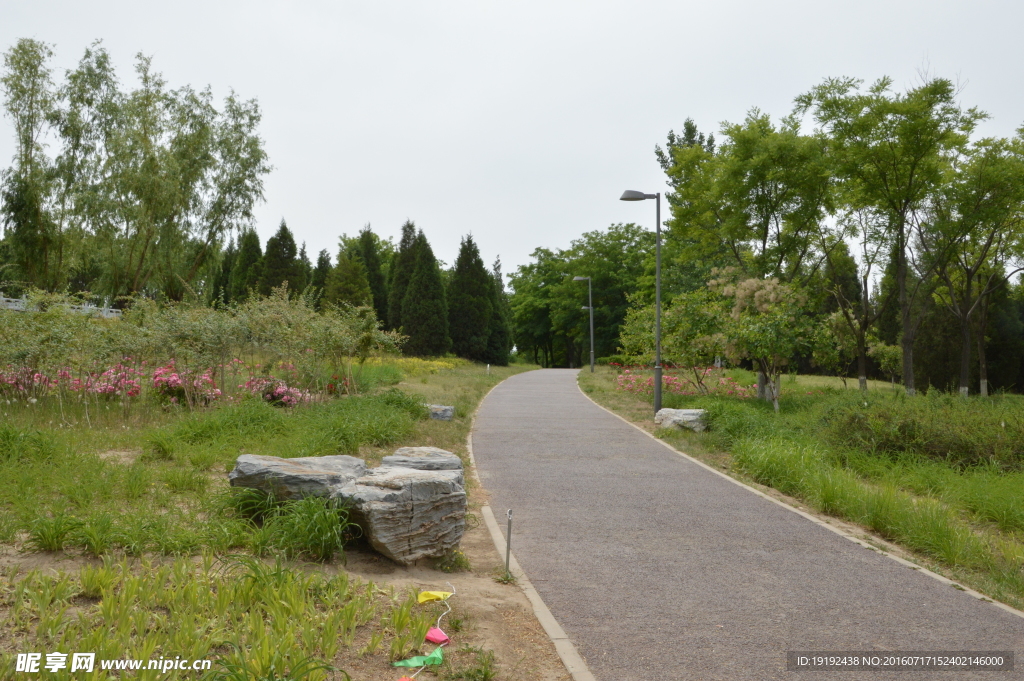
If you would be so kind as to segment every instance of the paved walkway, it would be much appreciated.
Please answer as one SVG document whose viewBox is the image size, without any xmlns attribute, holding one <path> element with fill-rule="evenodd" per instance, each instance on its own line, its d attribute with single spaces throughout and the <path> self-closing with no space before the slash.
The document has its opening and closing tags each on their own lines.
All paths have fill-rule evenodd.
<svg viewBox="0 0 1024 681">
<path fill-rule="evenodd" d="M 476 421 L 472 444 L 480 475 L 503 529 L 505 509 L 514 509 L 513 550 L 520 564 L 599 681 L 657 681 L 683 679 L 950 679 L 1024 679 L 1024 620 L 858 545 L 714 474 L 676 454 L 590 402 L 577 388 L 575 370 L 541 370 L 514 376 L 496 388 L 483 403 Z M 1014 672 L 786 672 L 787 650 L 921 651 L 1014 650 L 1020 658 Z"/>
</svg>

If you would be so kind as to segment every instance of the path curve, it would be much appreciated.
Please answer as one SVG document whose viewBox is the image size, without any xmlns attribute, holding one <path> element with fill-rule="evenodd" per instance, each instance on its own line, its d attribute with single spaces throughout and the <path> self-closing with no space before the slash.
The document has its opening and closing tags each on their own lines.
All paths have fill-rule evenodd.
<svg viewBox="0 0 1024 681">
<path fill-rule="evenodd" d="M 488 394 L 476 417 L 472 443 L 478 472 L 499 517 L 510 507 L 514 514 L 512 546 L 518 562 L 599 681 L 656 681 L 682 679 L 865 679 L 865 672 L 786 672 L 787 650 L 925 651 L 1024 650 L 1024 620 L 856 544 L 679 456 L 591 402 L 576 387 L 576 370 L 539 370 L 512 376 Z M 871 679 L 1024 679 L 1023 658 L 1012 672 L 867 672 Z"/>
</svg>

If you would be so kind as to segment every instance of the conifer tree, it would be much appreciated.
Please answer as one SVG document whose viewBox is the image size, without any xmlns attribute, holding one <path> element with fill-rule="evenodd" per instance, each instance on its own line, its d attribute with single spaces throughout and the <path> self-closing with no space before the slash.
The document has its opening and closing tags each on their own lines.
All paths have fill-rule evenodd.
<svg viewBox="0 0 1024 681">
<path fill-rule="evenodd" d="M 297 256 L 297 250 L 293 235 L 288 228 L 283 219 L 278 231 L 267 242 L 258 288 L 261 295 L 269 295 L 273 289 L 288 281 L 290 291 L 295 289 L 300 277 L 300 268 Z"/>
<path fill-rule="evenodd" d="M 480 256 L 478 248 L 470 235 L 462 240 L 454 269 L 447 287 L 448 295 L 448 319 L 453 352 L 458 356 L 477 361 L 484 361 L 487 352 L 493 306 L 493 281 Z"/>
<path fill-rule="evenodd" d="M 360 232 L 357 252 L 364 265 L 373 300 L 373 304 L 378 318 L 382 322 L 387 320 L 388 298 L 387 283 L 384 276 L 376 237 L 368 225 Z"/>
<path fill-rule="evenodd" d="M 231 302 L 229 290 L 231 274 L 238 250 L 232 237 L 223 253 L 221 263 L 214 278 L 211 296 L 212 302 L 219 304 L 227 304 Z"/>
<path fill-rule="evenodd" d="M 239 240 L 238 251 L 232 269 L 228 289 L 229 297 L 232 302 L 241 302 L 247 299 L 251 290 L 254 290 L 257 286 L 262 266 L 262 252 L 259 237 L 255 230 L 247 229 L 242 232 Z"/>
<path fill-rule="evenodd" d="M 440 269 L 422 230 L 417 236 L 414 249 L 416 256 L 415 268 L 408 284 L 402 304 L 402 332 L 409 337 L 403 349 L 408 355 L 431 356 L 443 355 L 449 351 L 451 344 L 449 333 L 447 307 Z"/>
<path fill-rule="evenodd" d="M 342 249 L 338 255 L 338 260 L 336 265 L 331 271 L 327 278 L 324 300 L 332 304 L 348 304 L 356 306 L 368 305 L 372 303 L 372 295 L 366 275 L 366 270 L 359 258 L 352 256 Z"/>
<path fill-rule="evenodd" d="M 332 265 L 329 252 L 325 249 L 319 252 L 317 263 L 312 272 L 310 282 L 313 288 L 318 291 L 322 295 L 325 289 L 327 279 L 332 269 Z"/>
<path fill-rule="evenodd" d="M 402 328 L 404 321 L 402 317 L 404 298 L 417 261 L 416 254 L 417 238 L 415 226 L 412 221 L 407 221 L 402 227 L 402 233 L 398 251 L 392 261 L 389 284 L 387 308 L 388 316 L 388 326 L 395 331 Z"/>
<path fill-rule="evenodd" d="M 306 251 L 306 245 L 303 241 L 298 254 L 297 261 L 298 278 L 294 283 L 294 290 L 300 293 L 304 292 L 307 287 L 311 282 L 313 268 Z"/>
<path fill-rule="evenodd" d="M 504 286 L 500 258 L 495 261 L 491 275 L 492 312 L 488 327 L 488 334 L 487 349 L 483 361 L 500 366 L 508 366 L 512 343 L 512 317 L 510 304 Z"/>
</svg>

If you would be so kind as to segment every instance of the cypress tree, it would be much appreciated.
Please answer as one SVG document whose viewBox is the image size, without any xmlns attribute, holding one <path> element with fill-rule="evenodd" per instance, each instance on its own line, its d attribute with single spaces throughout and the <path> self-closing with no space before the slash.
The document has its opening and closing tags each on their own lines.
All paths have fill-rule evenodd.
<svg viewBox="0 0 1024 681">
<path fill-rule="evenodd" d="M 300 268 L 297 256 L 297 249 L 293 236 L 283 219 L 278 231 L 267 242 L 258 288 L 261 295 L 269 295 L 273 289 L 278 287 L 287 282 L 293 291 L 300 277 Z"/>
<path fill-rule="evenodd" d="M 325 290 L 327 279 L 332 269 L 331 259 L 328 251 L 325 249 L 320 251 L 316 265 L 312 272 L 310 282 L 313 288 L 322 296 Z"/>
<path fill-rule="evenodd" d="M 388 305 L 388 292 L 385 278 L 383 273 L 376 235 L 372 232 L 368 224 L 360 233 L 357 252 L 366 270 L 367 278 L 372 295 L 373 305 L 378 319 L 385 323 L 388 319 L 387 313 Z"/>
<path fill-rule="evenodd" d="M 300 293 L 304 292 L 311 282 L 313 268 L 306 251 L 306 245 L 303 241 L 298 254 L 297 261 L 298 276 L 294 286 L 294 290 Z"/>
<path fill-rule="evenodd" d="M 262 267 L 262 252 L 258 235 L 251 228 L 242 232 L 239 242 L 238 251 L 232 269 L 228 289 L 229 297 L 232 302 L 243 302 L 249 295 L 250 291 L 256 288 Z"/>
<path fill-rule="evenodd" d="M 423 233 L 419 232 L 415 243 L 416 263 L 402 303 L 402 332 L 409 337 L 404 348 L 407 355 L 434 356 L 447 353 L 451 345 L 449 334 L 447 308 L 441 274 L 435 257 Z"/>
<path fill-rule="evenodd" d="M 494 263 L 491 277 L 492 313 L 488 327 L 488 335 L 487 350 L 484 358 L 486 362 L 500 366 L 508 366 L 512 345 L 511 307 L 504 286 L 499 257 Z"/>
<path fill-rule="evenodd" d="M 334 304 L 348 304 L 357 306 L 368 305 L 372 303 L 372 295 L 366 275 L 366 270 L 359 258 L 351 256 L 342 249 L 338 256 L 338 261 L 336 265 L 331 271 L 327 278 L 324 301 Z"/>
<path fill-rule="evenodd" d="M 448 295 L 448 316 L 452 350 L 457 356 L 483 362 L 487 353 L 491 319 L 493 312 L 493 282 L 480 256 L 478 248 L 470 235 L 462 240 L 452 275 L 447 287 Z"/>
<path fill-rule="evenodd" d="M 388 314 L 387 320 L 389 328 L 396 330 L 403 328 L 403 303 L 408 286 L 417 262 L 416 255 L 417 237 L 414 223 L 408 220 L 402 227 L 402 233 L 398 251 L 392 260 L 391 267 L 386 310 Z"/>
<path fill-rule="evenodd" d="M 232 237 L 228 246 L 223 253 L 221 263 L 214 278 L 211 296 L 212 302 L 222 304 L 227 304 L 231 302 L 229 290 L 231 274 L 238 250 Z"/>
</svg>

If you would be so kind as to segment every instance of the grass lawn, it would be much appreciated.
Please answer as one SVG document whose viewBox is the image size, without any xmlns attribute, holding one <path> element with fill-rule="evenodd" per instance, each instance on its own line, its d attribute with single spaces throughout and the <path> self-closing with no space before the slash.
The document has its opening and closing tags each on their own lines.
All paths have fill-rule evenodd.
<svg viewBox="0 0 1024 681">
<path fill-rule="evenodd" d="M 500 559 L 476 516 L 483 495 L 470 487 L 470 523 L 461 551 L 436 564 L 400 568 L 366 549 L 346 547 L 337 511 L 314 499 L 276 509 L 259 523 L 247 506 L 248 497 L 228 487 L 226 474 L 240 453 L 293 457 L 344 453 L 363 457 L 371 467 L 399 446 L 437 445 L 467 459 L 466 438 L 476 406 L 489 389 L 508 376 L 533 367 L 486 367 L 458 360 L 425 361 L 401 359 L 368 364 L 365 370 L 366 393 L 282 409 L 253 398 L 191 412 L 142 401 L 126 410 L 120 403 L 58 404 L 54 398 L 0 404 L 0 583 L 0 678 L 14 677 L 15 653 L 56 652 L 96 652 L 96 659 L 211 659 L 210 679 L 397 679 L 401 674 L 389 662 L 435 649 L 423 637 L 446 608 L 415 601 L 419 589 L 457 590 L 442 626 L 454 639 L 441 668 L 427 668 L 418 678 L 464 679 L 563 678 L 564 671 L 520 591 L 492 579 Z M 422 403 L 455 405 L 457 417 L 449 422 L 428 420 Z M 172 670 L 140 672 L 136 678 L 200 678 L 201 672 Z M 115 678 L 118 672 L 98 671 L 91 679 Z M 64 668 L 52 678 L 81 678 Z"/>
<path fill-rule="evenodd" d="M 871 382 L 867 395 L 861 394 L 854 379 L 845 390 L 840 380 L 832 377 L 783 376 L 780 414 L 774 414 L 770 403 L 726 394 L 690 395 L 665 392 L 663 407 L 708 409 L 710 430 L 703 433 L 655 428 L 649 394 L 621 389 L 616 368 L 599 367 L 597 373 L 580 372 L 579 385 L 591 398 L 689 454 L 737 478 L 765 489 L 794 505 L 832 519 L 873 542 L 1014 607 L 1024 608 L 1024 398 L 1012 395 L 965 399 L 935 392 L 911 398 L 885 382 Z M 752 373 L 732 369 L 725 374 L 743 386 L 755 381 Z"/>
</svg>

